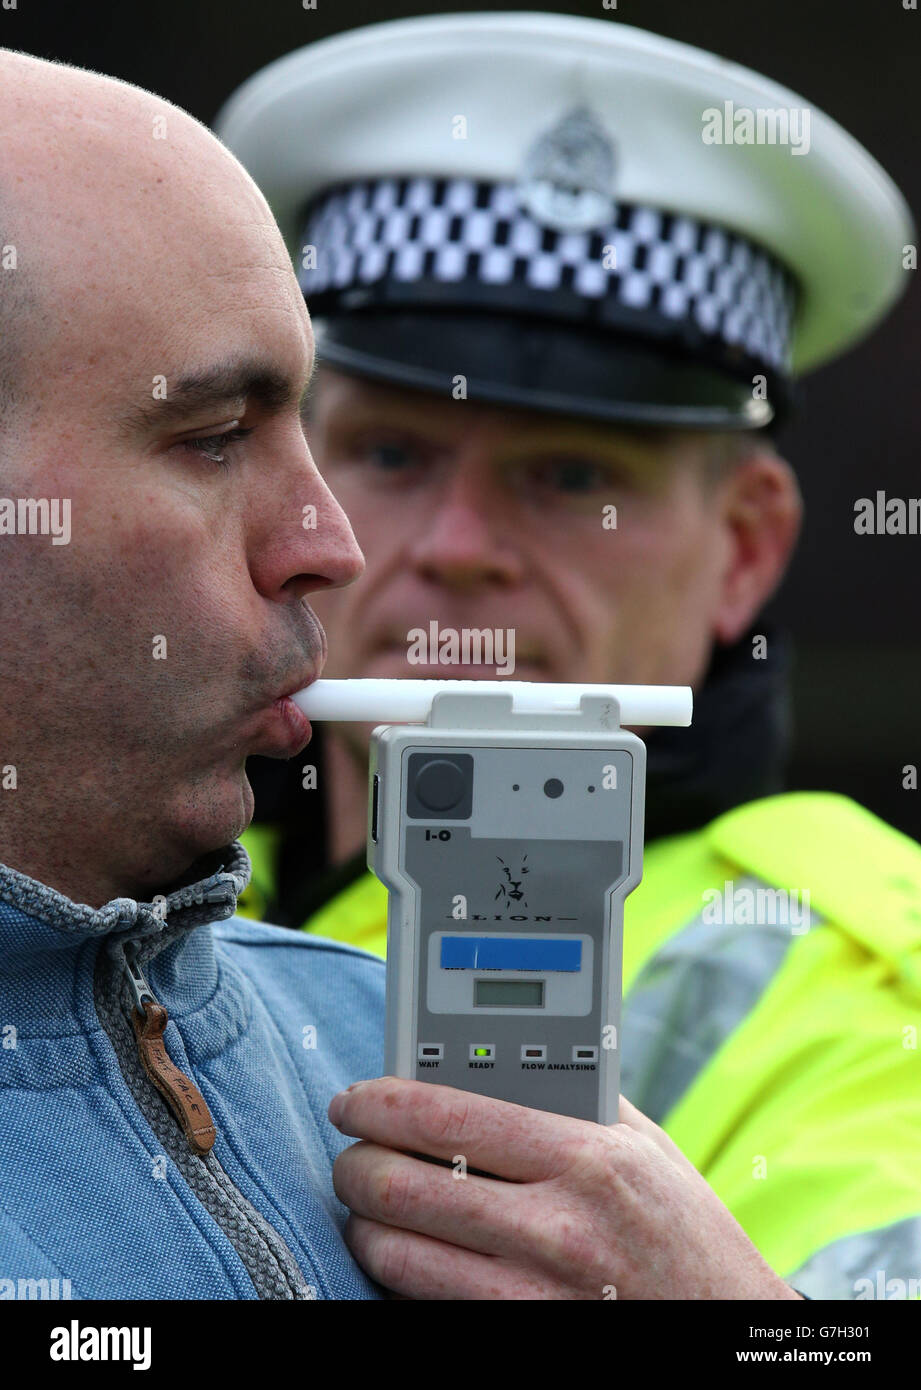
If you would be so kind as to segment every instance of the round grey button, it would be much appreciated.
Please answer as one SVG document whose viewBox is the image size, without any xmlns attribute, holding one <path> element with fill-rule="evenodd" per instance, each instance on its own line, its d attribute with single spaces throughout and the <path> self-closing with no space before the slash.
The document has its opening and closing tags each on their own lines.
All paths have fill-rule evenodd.
<svg viewBox="0 0 921 1390">
<path fill-rule="evenodd" d="M 550 798 L 557 798 L 562 794 L 564 787 L 562 781 L 556 778 L 551 778 L 546 781 L 543 788 L 545 795 Z"/>
<path fill-rule="evenodd" d="M 416 776 L 414 790 L 419 802 L 430 811 L 443 812 L 456 805 L 463 798 L 466 788 L 466 779 L 463 773 L 454 763 L 441 759 L 436 759 L 425 764 Z"/>
</svg>

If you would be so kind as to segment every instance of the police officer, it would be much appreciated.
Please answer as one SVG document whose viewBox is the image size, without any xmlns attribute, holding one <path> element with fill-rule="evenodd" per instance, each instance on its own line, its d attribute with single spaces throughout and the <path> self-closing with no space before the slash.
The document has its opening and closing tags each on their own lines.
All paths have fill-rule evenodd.
<svg viewBox="0 0 921 1390">
<path fill-rule="evenodd" d="M 911 1040 L 921 1012 L 921 851 L 846 797 L 781 791 L 787 722 L 785 640 L 757 616 L 783 576 L 801 521 L 797 480 L 771 443 L 801 373 L 832 358 L 867 333 L 900 293 L 911 220 L 899 193 L 873 159 L 827 116 L 765 78 L 683 45 L 613 23 L 540 14 L 472 15 L 379 24 L 306 47 L 259 72 L 228 102 L 217 129 L 264 189 L 288 241 L 314 322 L 321 365 L 307 423 L 312 450 L 352 521 L 369 565 L 362 581 L 315 604 L 330 633 L 329 676 L 468 676 L 693 684 L 694 727 L 650 732 L 644 881 L 626 903 L 622 1092 L 665 1129 L 736 1217 L 773 1269 L 810 1297 L 865 1298 L 878 1281 L 921 1274 L 921 1101 Z M 367 729 L 341 725 L 309 750 L 319 789 L 301 767 L 253 767 L 258 819 L 246 839 L 262 894 L 252 913 L 385 953 L 386 893 L 363 867 Z M 515 663 L 442 667 L 436 651 L 409 665 L 407 634 L 434 628 L 513 634 Z M 318 798 L 323 801 L 325 840 L 315 833 Z"/>
</svg>

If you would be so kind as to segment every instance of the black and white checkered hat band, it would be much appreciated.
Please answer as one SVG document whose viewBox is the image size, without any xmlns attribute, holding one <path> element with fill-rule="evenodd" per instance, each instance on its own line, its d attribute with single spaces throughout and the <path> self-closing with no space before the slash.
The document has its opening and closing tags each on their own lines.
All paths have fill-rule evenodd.
<svg viewBox="0 0 921 1390">
<path fill-rule="evenodd" d="M 390 177 L 358 182 L 325 191 L 308 209 L 299 256 L 299 280 L 309 306 L 316 314 L 378 303 L 504 308 L 675 338 L 694 349 L 715 343 L 734 360 L 744 357 L 781 373 L 789 371 L 794 295 L 793 279 L 770 254 L 737 233 L 646 206 L 618 204 L 610 225 L 589 231 L 558 231 L 539 224 L 522 205 L 517 184 L 422 177 Z"/>
</svg>

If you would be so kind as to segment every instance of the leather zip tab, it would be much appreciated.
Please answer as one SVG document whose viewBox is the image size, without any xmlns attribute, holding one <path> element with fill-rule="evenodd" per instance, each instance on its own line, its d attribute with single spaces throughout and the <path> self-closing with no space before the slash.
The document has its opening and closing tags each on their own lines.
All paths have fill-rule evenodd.
<svg viewBox="0 0 921 1390">
<path fill-rule="evenodd" d="M 128 939 L 117 952 L 98 951 L 94 981 L 94 1003 L 103 1028 L 113 1046 L 120 1070 L 140 1113 L 148 1123 L 162 1152 L 175 1164 L 179 1179 L 234 1247 L 260 1299 L 302 1301 L 311 1297 L 311 1288 L 287 1244 L 222 1168 L 213 1148 L 204 1158 L 186 1138 L 185 1128 L 149 1076 L 140 1054 L 138 1041 L 129 1022 L 130 1008 L 124 1005 L 124 976 L 130 963 L 130 993 L 143 1013 L 143 1002 L 158 1003 L 137 965 L 140 943 Z"/>
<path fill-rule="evenodd" d="M 180 1124 L 192 1151 L 203 1157 L 213 1148 L 216 1137 L 216 1130 L 207 1104 L 194 1082 L 174 1065 L 166 1050 L 163 1034 L 169 1019 L 167 1011 L 155 998 L 136 960 L 136 948 L 125 946 L 126 971 L 135 1003 L 131 1018 L 140 1057 L 145 1073 L 164 1099 Z"/>
</svg>

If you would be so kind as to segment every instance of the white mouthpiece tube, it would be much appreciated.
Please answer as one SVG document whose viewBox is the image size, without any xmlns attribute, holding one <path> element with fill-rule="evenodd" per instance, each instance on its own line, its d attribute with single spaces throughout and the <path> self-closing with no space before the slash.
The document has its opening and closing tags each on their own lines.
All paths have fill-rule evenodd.
<svg viewBox="0 0 921 1390">
<path fill-rule="evenodd" d="M 290 697 L 309 719 L 387 723 L 424 722 L 430 713 L 433 697 L 440 692 L 498 694 L 512 694 L 514 712 L 543 714 L 579 712 L 581 695 L 598 695 L 619 701 L 622 726 L 668 725 L 685 727 L 691 724 L 693 700 L 691 687 L 643 685 L 563 684 L 537 682 L 415 679 L 350 679 L 342 680 L 319 680 Z"/>
</svg>

